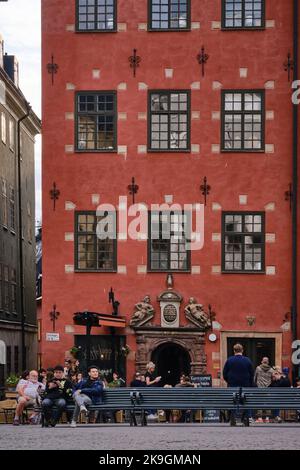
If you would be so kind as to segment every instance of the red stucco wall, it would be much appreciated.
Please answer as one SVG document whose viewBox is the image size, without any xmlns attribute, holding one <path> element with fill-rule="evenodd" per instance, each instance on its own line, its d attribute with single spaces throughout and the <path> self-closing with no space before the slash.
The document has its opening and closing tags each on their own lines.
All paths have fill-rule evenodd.
<svg viewBox="0 0 300 470">
<path fill-rule="evenodd" d="M 212 188 L 205 211 L 205 244 L 203 250 L 192 253 L 192 265 L 201 266 L 201 275 L 174 274 L 175 289 L 183 295 L 185 305 L 191 295 L 204 305 L 211 304 L 224 331 L 281 332 L 284 316 L 291 308 L 291 213 L 283 195 L 291 181 L 292 129 L 292 110 L 290 98 L 290 85 L 282 65 L 288 52 L 292 50 L 292 1 L 267 1 L 266 19 L 275 21 L 275 26 L 261 31 L 229 31 L 212 30 L 212 21 L 221 21 L 221 2 L 217 0 L 192 1 L 192 21 L 201 23 L 200 30 L 176 33 L 138 31 L 138 23 L 147 23 L 147 0 L 118 0 L 118 23 L 127 23 L 127 32 L 95 34 L 77 34 L 66 30 L 66 25 L 75 24 L 74 1 L 43 0 L 43 11 L 43 294 L 42 349 L 44 367 L 62 361 L 66 350 L 73 345 L 73 334 L 65 334 L 65 325 L 72 325 L 73 312 L 85 309 L 112 313 L 106 297 L 112 285 L 121 304 L 121 314 L 130 318 L 135 303 L 149 293 L 156 308 L 156 323 L 159 324 L 160 312 L 156 297 L 165 287 L 166 273 L 137 274 L 137 266 L 147 263 L 147 243 L 142 241 L 119 241 L 118 246 L 118 264 L 127 266 L 127 274 L 65 273 L 65 265 L 74 265 L 74 243 L 65 241 L 65 232 L 74 232 L 74 212 L 65 210 L 65 201 L 72 201 L 78 210 L 93 210 L 91 194 L 100 194 L 101 201 L 117 205 L 119 194 L 127 195 L 127 187 L 133 175 L 139 187 L 137 202 L 162 203 L 166 194 L 173 194 L 175 203 L 203 202 L 199 187 L 205 175 Z M 266 89 L 266 111 L 274 111 L 274 120 L 266 120 L 266 144 L 274 144 L 275 153 L 238 154 L 212 153 L 211 144 L 220 144 L 220 120 L 212 120 L 212 111 L 220 111 L 221 91 L 213 90 L 212 82 L 221 82 L 224 88 L 264 88 L 266 82 L 275 81 L 275 89 Z M 266 266 L 276 266 L 276 275 L 212 274 L 212 266 L 221 266 L 221 242 L 212 242 L 212 233 L 221 233 L 221 211 L 212 211 L 212 202 L 218 202 L 224 210 L 263 211 L 267 203 L 275 203 L 275 211 L 266 211 L 266 233 L 276 233 L 276 243 L 266 243 Z M 201 81 L 201 89 L 191 91 L 191 110 L 200 112 L 200 120 L 192 120 L 191 144 L 200 144 L 200 153 L 137 154 L 137 145 L 147 145 L 147 121 L 138 120 L 138 113 L 147 112 L 147 91 L 138 91 L 138 82 L 146 83 L 149 89 L 190 89 L 191 83 Z M 127 120 L 118 121 L 118 145 L 127 145 L 127 155 L 95 153 L 86 154 L 66 153 L 65 145 L 74 145 L 74 121 L 65 119 L 65 113 L 74 111 L 74 92 L 80 90 L 116 90 L 121 81 L 127 84 L 127 91 L 118 91 L 118 112 L 127 112 Z M 48 316 L 54 302 L 61 314 L 57 323 L 60 343 L 44 342 L 46 332 L 53 330 Z M 220 352 L 219 332 L 217 343 L 206 343 L 208 370 L 217 378 L 219 360 L 212 360 L 212 352 Z M 135 79 L 127 59 L 136 47 L 142 61 Z M 196 57 L 203 44 L 209 56 L 203 79 Z M 283 363 L 288 365 L 290 352 L 290 331 L 283 334 Z M 46 68 L 52 54 L 59 67 L 53 86 Z M 54 180 L 61 193 L 54 212 L 49 193 Z M 135 337 L 128 329 L 127 343 L 135 351 Z M 174 68 L 173 79 L 165 79 L 164 68 Z M 246 315 L 255 315 L 256 323 L 251 328 L 246 321 Z M 128 360 L 127 369 L 129 378 L 134 370 L 134 360 Z M 247 206 L 239 205 L 239 195 L 248 195 Z M 92 78 L 92 69 L 101 69 L 101 79 Z M 248 78 L 240 78 L 239 68 L 248 68 Z M 76 90 L 66 90 L 66 83 L 74 83 Z M 181 323 L 186 324 L 182 308 Z M 78 326 L 76 331 L 84 333 Z"/>
</svg>

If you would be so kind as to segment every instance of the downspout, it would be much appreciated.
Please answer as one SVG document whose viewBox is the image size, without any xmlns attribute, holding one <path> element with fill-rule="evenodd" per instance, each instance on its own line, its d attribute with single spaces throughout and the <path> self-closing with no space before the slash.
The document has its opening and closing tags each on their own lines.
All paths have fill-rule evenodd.
<svg viewBox="0 0 300 470">
<path fill-rule="evenodd" d="M 21 327 L 21 339 L 22 361 L 22 371 L 26 370 L 27 366 L 26 355 L 25 332 L 25 313 L 24 290 L 24 271 L 23 248 L 23 233 L 22 226 L 23 228 L 22 205 L 22 197 L 21 152 L 21 123 L 30 115 L 31 108 L 28 102 L 26 100 L 26 112 L 17 122 L 17 139 L 18 141 L 17 146 L 18 150 L 17 161 L 18 187 L 18 227 L 19 263 L 19 271 L 20 293 L 20 305 Z"/>
<path fill-rule="evenodd" d="M 298 244 L 297 246 L 298 229 L 297 225 L 298 219 L 298 104 L 294 103 L 293 106 L 293 139 L 292 174 L 293 201 L 292 208 L 292 309 L 291 313 L 292 327 L 292 337 L 293 341 L 297 339 L 298 333 L 297 329 L 298 325 L 297 303 L 298 301 L 297 289 L 298 275 L 297 269 L 298 259 Z M 299 49 L 298 45 L 299 35 L 299 28 L 298 24 L 299 20 L 299 4 L 298 0 L 294 0 L 293 5 L 293 59 L 294 63 L 293 80 L 298 81 L 298 57 Z M 295 379 L 298 374 L 298 366 L 294 365 L 293 368 L 293 379 Z"/>
</svg>

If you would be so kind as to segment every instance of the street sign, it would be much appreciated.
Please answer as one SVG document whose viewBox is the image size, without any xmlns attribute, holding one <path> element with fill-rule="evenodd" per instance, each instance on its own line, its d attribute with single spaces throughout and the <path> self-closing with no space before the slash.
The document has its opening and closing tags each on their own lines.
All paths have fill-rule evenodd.
<svg viewBox="0 0 300 470">
<path fill-rule="evenodd" d="M 60 341 L 60 337 L 59 333 L 46 333 L 46 341 L 52 342 L 56 342 Z"/>
</svg>

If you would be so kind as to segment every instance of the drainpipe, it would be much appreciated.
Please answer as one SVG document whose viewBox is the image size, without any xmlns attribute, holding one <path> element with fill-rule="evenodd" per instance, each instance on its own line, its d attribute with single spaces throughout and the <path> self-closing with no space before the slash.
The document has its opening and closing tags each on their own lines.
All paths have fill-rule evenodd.
<svg viewBox="0 0 300 470">
<path fill-rule="evenodd" d="M 20 304 L 21 326 L 21 339 L 22 361 L 22 369 L 23 371 L 27 369 L 26 353 L 25 336 L 25 313 L 24 292 L 24 288 L 23 245 L 23 233 L 22 229 L 23 225 L 22 210 L 22 193 L 21 160 L 21 122 L 25 120 L 30 114 L 31 108 L 28 102 L 25 102 L 26 108 L 26 112 L 17 122 L 17 136 L 18 142 L 17 146 L 18 150 L 17 161 L 18 185 L 18 221 L 19 229 L 18 233 L 19 257 L 19 271 L 20 293 Z"/>
<path fill-rule="evenodd" d="M 298 105 L 293 103 L 293 145 L 292 168 L 293 173 L 292 178 L 293 195 L 292 216 L 292 313 L 291 317 L 292 319 L 292 335 L 293 341 L 297 339 L 298 333 L 297 303 L 298 301 L 297 288 L 298 274 L 297 270 L 298 258 L 298 247 L 297 242 L 298 232 L 298 228 L 297 224 L 298 220 L 298 120 Z M 298 80 L 298 61 L 299 47 L 298 49 L 299 31 L 298 23 L 299 21 L 299 4 L 298 0 L 294 0 L 293 5 L 293 44 L 294 64 L 293 79 L 294 81 Z M 295 379 L 298 374 L 298 368 L 295 364 L 293 367 L 293 378 Z"/>
</svg>

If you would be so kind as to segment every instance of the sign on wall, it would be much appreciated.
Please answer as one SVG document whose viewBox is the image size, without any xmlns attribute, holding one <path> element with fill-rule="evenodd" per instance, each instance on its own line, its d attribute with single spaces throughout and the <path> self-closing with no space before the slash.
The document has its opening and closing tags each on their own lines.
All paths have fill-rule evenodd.
<svg viewBox="0 0 300 470">
<path fill-rule="evenodd" d="M 59 333 L 46 333 L 46 341 L 52 342 L 56 342 L 60 341 L 60 337 Z"/>
</svg>

